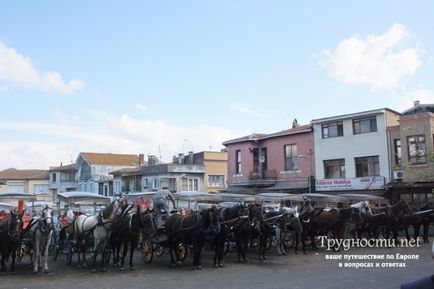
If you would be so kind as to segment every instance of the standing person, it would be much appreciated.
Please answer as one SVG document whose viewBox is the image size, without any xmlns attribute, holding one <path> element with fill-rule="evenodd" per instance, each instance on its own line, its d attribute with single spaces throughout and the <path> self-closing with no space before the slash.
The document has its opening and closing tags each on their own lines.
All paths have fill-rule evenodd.
<svg viewBox="0 0 434 289">
<path fill-rule="evenodd" d="M 408 282 L 401 284 L 401 289 L 433 289 L 434 287 L 434 274 L 430 276 Z M 434 241 L 433 243 L 431 255 L 434 260 Z"/>
<path fill-rule="evenodd" d="M 59 218 L 59 214 L 57 209 L 53 209 L 52 212 L 53 230 L 52 235 L 51 246 L 51 252 L 52 256 L 55 256 L 56 255 L 57 245 L 57 236 L 60 231 L 61 227 L 61 226 Z"/>
<path fill-rule="evenodd" d="M 155 212 L 155 216 L 157 229 L 161 229 L 163 226 L 163 213 L 165 216 L 169 212 L 169 208 L 166 201 L 170 200 L 173 204 L 173 208 L 176 208 L 174 197 L 170 191 L 166 189 L 162 189 L 157 191 L 154 195 L 153 199 L 153 203 Z"/>
</svg>

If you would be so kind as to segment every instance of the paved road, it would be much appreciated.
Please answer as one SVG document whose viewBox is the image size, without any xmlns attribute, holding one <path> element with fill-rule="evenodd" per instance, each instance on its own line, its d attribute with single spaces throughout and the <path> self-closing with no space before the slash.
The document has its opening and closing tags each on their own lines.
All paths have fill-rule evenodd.
<svg viewBox="0 0 434 289">
<path fill-rule="evenodd" d="M 317 254 L 313 253 L 294 255 L 292 251 L 288 256 L 276 256 L 274 250 L 269 252 L 269 258 L 265 261 L 256 261 L 254 251 L 250 252 L 251 261 L 246 264 L 240 264 L 236 262 L 235 253 L 230 253 L 226 258 L 223 268 L 216 269 L 211 266 L 211 252 L 205 250 L 203 263 L 204 267 L 201 271 L 192 271 L 191 266 L 191 258 L 187 259 L 182 268 L 170 268 L 168 255 L 161 258 L 155 258 L 152 264 L 145 266 L 137 256 L 137 270 L 120 272 L 115 268 L 111 268 L 108 273 L 91 273 L 87 270 L 66 266 L 62 260 L 50 262 L 52 272 L 48 274 L 40 273 L 36 275 L 32 274 L 29 265 L 24 262 L 18 265 L 17 274 L 13 276 L 9 275 L 0 276 L 0 288 L 12 289 L 16 288 L 47 289 L 72 288 L 77 289 L 98 288 L 141 288 L 152 289 L 171 288 L 184 289 L 199 288 L 220 289 L 227 288 L 240 289 L 244 288 L 255 289 L 280 289 L 286 288 L 297 289 L 328 288 L 332 289 L 349 288 L 353 289 L 362 288 L 398 288 L 402 282 L 416 278 L 430 275 L 434 273 L 434 261 L 431 256 L 431 244 L 423 244 L 418 248 L 353 248 L 349 251 L 336 253 L 326 252 L 323 248 Z M 397 253 L 405 255 L 412 254 L 420 257 L 420 260 L 405 260 L 406 268 L 339 268 L 338 263 L 343 261 L 333 260 L 326 260 L 326 255 L 393 254 Z"/>
</svg>

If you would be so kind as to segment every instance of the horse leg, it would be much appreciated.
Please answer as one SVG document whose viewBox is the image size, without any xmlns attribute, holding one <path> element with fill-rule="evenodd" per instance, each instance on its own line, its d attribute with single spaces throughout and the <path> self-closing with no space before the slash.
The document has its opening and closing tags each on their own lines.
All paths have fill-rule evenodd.
<svg viewBox="0 0 434 289">
<path fill-rule="evenodd" d="M 281 231 L 279 226 L 275 226 L 274 231 L 274 232 L 276 239 L 277 249 L 278 255 L 284 255 L 281 244 L 282 244 L 281 239 L 282 236 Z"/>
<path fill-rule="evenodd" d="M 130 242 L 130 261 L 129 259 L 130 270 L 135 270 L 135 268 L 133 264 L 133 260 L 134 252 L 137 247 L 137 236 L 134 236 L 132 240 Z"/>
<path fill-rule="evenodd" d="M 5 265 L 6 261 L 6 251 L 8 251 L 4 248 L 2 248 L 3 252 L 2 250 L 1 257 L 1 267 L 0 271 L 3 275 L 6 271 Z"/>
<path fill-rule="evenodd" d="M 423 241 L 424 243 L 428 243 L 430 242 L 428 238 L 429 227 L 430 223 L 429 218 L 427 218 L 423 220 Z"/>
<path fill-rule="evenodd" d="M 99 249 L 99 245 L 97 241 L 98 240 L 94 240 L 95 243 L 94 246 L 93 254 L 92 259 L 93 260 L 92 265 L 92 273 L 96 273 L 97 272 L 96 269 L 96 261 Z"/>
<path fill-rule="evenodd" d="M 40 244 L 39 235 L 37 234 L 35 234 L 35 239 L 33 243 L 33 272 L 35 275 L 38 271 L 38 267 L 40 260 Z"/>
<path fill-rule="evenodd" d="M 51 242 L 52 235 L 52 231 L 49 231 L 48 235 L 46 237 L 44 249 L 44 261 L 43 272 L 48 273 L 50 272 L 48 266 L 48 260 L 49 244 L 50 240 Z"/>
<path fill-rule="evenodd" d="M 124 269 L 124 264 L 125 258 L 127 254 L 128 250 L 128 240 L 124 239 L 125 240 L 122 240 L 123 247 L 122 252 L 123 253 L 121 257 L 120 258 L 120 266 L 121 266 L 120 270 L 123 271 Z M 131 257 L 130 259 L 130 264 L 131 262 Z"/>
</svg>

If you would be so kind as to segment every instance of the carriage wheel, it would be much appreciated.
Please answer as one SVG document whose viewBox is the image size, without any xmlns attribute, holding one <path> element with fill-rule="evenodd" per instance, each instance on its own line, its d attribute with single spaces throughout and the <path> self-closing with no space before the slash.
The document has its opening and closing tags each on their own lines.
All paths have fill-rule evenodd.
<svg viewBox="0 0 434 289">
<path fill-rule="evenodd" d="M 230 247 L 230 242 L 227 238 L 224 243 L 223 252 L 224 255 L 227 255 L 229 251 Z"/>
<path fill-rule="evenodd" d="M 153 245 L 151 241 L 147 239 L 143 239 L 140 245 L 141 252 L 142 250 L 142 256 L 145 263 L 145 264 L 149 264 L 152 262 L 153 256 Z"/>
<path fill-rule="evenodd" d="M 24 250 L 22 242 L 21 244 L 20 242 L 16 250 L 16 258 L 19 262 L 20 261 L 22 260 L 24 255 Z"/>
<path fill-rule="evenodd" d="M 271 248 L 273 240 L 273 238 L 274 237 L 271 236 L 267 237 L 265 249 L 267 251 Z"/>
<path fill-rule="evenodd" d="M 285 250 L 287 250 L 293 247 L 295 243 L 295 236 L 294 232 L 289 231 L 284 233 L 283 232 L 282 237 Z"/>
<path fill-rule="evenodd" d="M 177 250 L 179 256 L 181 261 L 183 261 L 187 258 L 188 254 L 188 246 L 185 244 L 182 243 L 178 245 Z"/>
<path fill-rule="evenodd" d="M 165 251 L 164 247 L 160 245 L 154 244 L 153 250 L 154 250 L 156 256 L 159 257 L 163 256 L 165 252 Z"/>
</svg>

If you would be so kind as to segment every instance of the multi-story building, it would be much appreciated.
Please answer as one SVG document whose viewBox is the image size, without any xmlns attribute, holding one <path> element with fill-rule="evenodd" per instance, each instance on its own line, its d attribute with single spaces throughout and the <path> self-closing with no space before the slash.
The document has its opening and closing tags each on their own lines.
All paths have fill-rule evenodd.
<svg viewBox="0 0 434 289">
<path fill-rule="evenodd" d="M 37 195 L 40 199 L 52 199 L 49 191 L 49 176 L 47 170 L 35 170 L 31 169 L 23 170 L 19 170 L 14 168 L 10 168 L 0 172 L 0 192 L 19 192 L 33 194 Z"/>
<path fill-rule="evenodd" d="M 394 199 L 404 199 L 417 202 L 427 202 L 429 199 L 434 200 L 434 118 L 434 104 L 422 104 L 415 102 L 413 107 L 403 112 L 399 119 L 399 125 L 388 128 L 389 136 L 392 179 L 389 185 L 390 191 L 390 196 Z"/>
<path fill-rule="evenodd" d="M 148 156 L 148 161 L 146 165 L 133 168 L 125 168 L 111 173 L 114 177 L 114 194 L 154 191 L 162 188 L 166 188 L 173 192 L 190 191 L 205 191 L 214 192 L 225 188 L 225 180 L 227 176 L 226 170 L 227 164 L 227 152 L 218 152 L 206 151 L 197 153 L 190 152 L 186 155 L 180 154 L 174 157 L 172 163 L 158 163 L 157 159 L 153 156 Z"/>
<path fill-rule="evenodd" d="M 295 121 L 293 128 L 278 132 L 269 134 L 260 134 L 256 133 L 236 139 L 226 141 L 222 144 L 227 147 L 228 155 L 228 191 L 235 191 L 252 194 L 266 190 L 272 191 L 291 192 L 303 192 L 312 191 L 311 178 L 315 169 L 314 148 L 314 139 L 311 125 L 305 125 L 299 126 Z"/>
<path fill-rule="evenodd" d="M 318 119 L 311 121 L 314 132 L 316 173 L 316 190 L 322 192 L 338 192 L 347 191 L 384 194 L 385 184 L 389 182 L 391 178 L 389 144 L 389 139 L 387 135 L 387 128 L 398 124 L 399 113 L 390 109 L 380 109 Z"/>
<path fill-rule="evenodd" d="M 57 193 L 72 191 L 77 191 L 77 170 L 75 162 L 74 164 L 64 165 L 57 167 L 50 167 L 49 174 L 49 190 L 53 196 L 53 200 L 56 200 L 57 196 Z"/>
<path fill-rule="evenodd" d="M 132 154 L 93 153 L 81 152 L 77 158 L 76 164 L 77 170 L 77 179 L 78 185 L 77 187 L 79 191 L 84 191 L 107 196 L 113 196 L 113 176 L 109 173 L 124 168 L 133 168 L 144 163 L 143 154 L 138 155 Z"/>
</svg>

